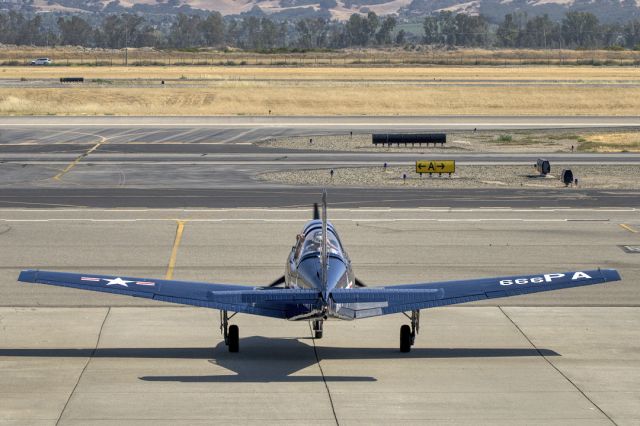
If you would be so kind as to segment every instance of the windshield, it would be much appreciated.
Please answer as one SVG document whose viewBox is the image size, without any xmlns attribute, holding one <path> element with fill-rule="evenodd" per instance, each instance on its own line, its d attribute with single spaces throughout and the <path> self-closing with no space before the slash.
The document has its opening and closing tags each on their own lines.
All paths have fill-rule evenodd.
<svg viewBox="0 0 640 426">
<path fill-rule="evenodd" d="M 301 252 L 300 253 L 300 257 L 303 257 L 308 254 L 315 253 L 320 253 L 322 245 L 322 230 L 314 230 L 307 234 L 303 243 Z M 328 235 L 328 250 L 329 254 L 336 254 L 341 256 L 342 252 L 340 246 L 336 237 L 329 230 Z"/>
</svg>

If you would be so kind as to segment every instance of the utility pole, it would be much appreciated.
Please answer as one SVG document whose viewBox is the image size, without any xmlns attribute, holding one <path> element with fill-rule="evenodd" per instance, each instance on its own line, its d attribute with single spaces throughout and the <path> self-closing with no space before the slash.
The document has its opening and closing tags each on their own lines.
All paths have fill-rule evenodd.
<svg viewBox="0 0 640 426">
<path fill-rule="evenodd" d="M 125 66 L 128 66 L 128 39 L 127 20 L 125 16 L 124 20 L 125 30 Z"/>
</svg>

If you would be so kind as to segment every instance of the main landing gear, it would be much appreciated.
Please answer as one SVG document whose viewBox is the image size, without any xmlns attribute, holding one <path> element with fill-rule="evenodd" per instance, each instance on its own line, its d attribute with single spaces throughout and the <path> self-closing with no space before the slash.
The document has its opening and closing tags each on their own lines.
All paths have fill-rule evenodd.
<svg viewBox="0 0 640 426">
<path fill-rule="evenodd" d="M 411 325 L 402 325 L 400 329 L 400 351 L 404 353 L 410 352 L 411 348 L 415 341 L 415 337 L 419 331 L 420 310 L 413 310 L 410 317 L 407 313 L 402 313 L 411 320 Z"/>
<path fill-rule="evenodd" d="M 313 327 L 314 335 L 315 339 L 321 339 L 323 335 L 323 320 L 314 320 L 313 323 Z"/>
<path fill-rule="evenodd" d="M 229 351 L 234 353 L 239 352 L 239 327 L 236 325 L 229 325 L 229 320 L 237 314 L 235 313 L 228 317 L 228 311 L 220 311 L 220 328 L 222 335 L 223 333 L 225 343 L 228 347 Z"/>
</svg>

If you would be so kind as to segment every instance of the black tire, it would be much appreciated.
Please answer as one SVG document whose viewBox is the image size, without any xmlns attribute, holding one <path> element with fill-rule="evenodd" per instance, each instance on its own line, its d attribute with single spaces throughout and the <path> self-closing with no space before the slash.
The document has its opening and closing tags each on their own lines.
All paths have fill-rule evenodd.
<svg viewBox="0 0 640 426">
<path fill-rule="evenodd" d="M 320 320 L 315 320 L 314 319 L 313 324 L 314 335 L 316 339 L 321 339 L 323 335 L 323 322 Z"/>
<path fill-rule="evenodd" d="M 228 336 L 228 344 L 229 352 L 230 352 L 234 353 L 239 352 L 239 327 L 236 325 L 231 325 L 230 327 L 229 325 Z"/>
<path fill-rule="evenodd" d="M 411 348 L 412 339 L 410 326 L 405 324 L 401 326 L 400 331 L 400 352 L 405 353 L 410 352 Z"/>
</svg>

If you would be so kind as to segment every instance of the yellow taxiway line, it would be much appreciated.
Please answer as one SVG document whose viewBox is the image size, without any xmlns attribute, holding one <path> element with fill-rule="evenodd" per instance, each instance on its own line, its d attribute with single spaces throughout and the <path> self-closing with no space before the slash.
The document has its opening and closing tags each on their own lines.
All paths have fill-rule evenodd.
<svg viewBox="0 0 640 426">
<path fill-rule="evenodd" d="M 169 262 L 165 276 L 165 279 L 169 280 L 173 278 L 174 271 L 177 258 L 178 251 L 182 237 L 184 231 L 185 221 L 179 220 L 177 222 L 177 227 L 173 245 L 171 254 Z"/>
<path fill-rule="evenodd" d="M 620 224 L 619 226 L 625 229 L 630 232 L 634 233 L 638 233 L 639 231 L 626 224 Z"/>
</svg>

